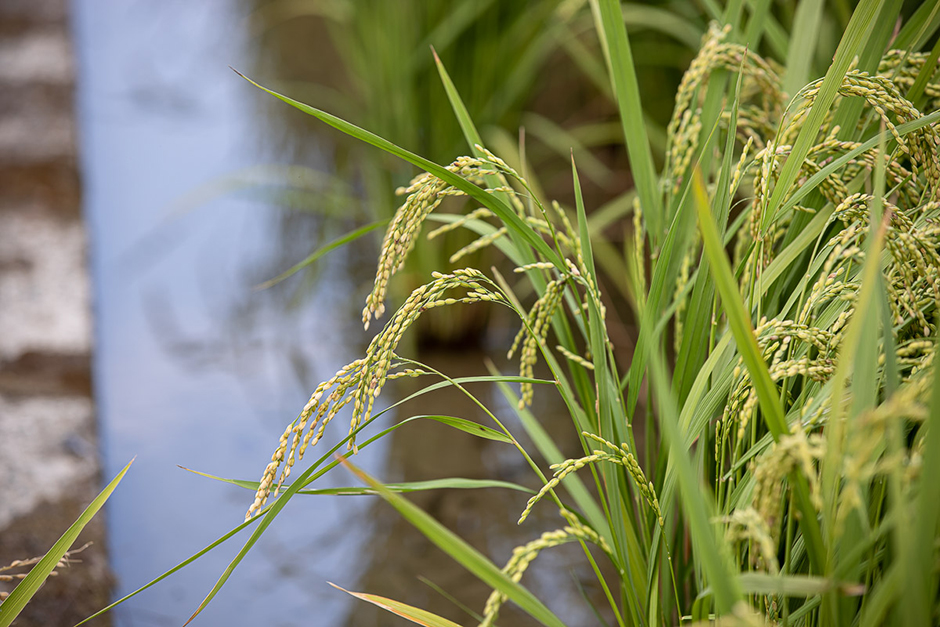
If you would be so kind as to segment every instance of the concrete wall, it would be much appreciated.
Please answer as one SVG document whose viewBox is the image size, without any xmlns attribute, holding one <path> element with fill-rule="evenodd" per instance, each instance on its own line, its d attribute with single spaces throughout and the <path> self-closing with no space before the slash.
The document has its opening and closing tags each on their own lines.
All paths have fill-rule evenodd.
<svg viewBox="0 0 940 627">
<path fill-rule="evenodd" d="M 0 565 L 43 554 L 100 490 L 98 446 L 91 382 L 92 323 L 86 235 L 82 220 L 77 155 L 77 133 L 74 105 L 75 67 L 68 16 L 68 0 L 3 0 L 0 4 Z M 107 603 L 110 585 L 104 538 L 104 520 L 100 515 L 77 543 L 95 542 L 41 589 L 16 625 L 72 625 Z M 0 583 L 0 591 L 10 592 L 11 585 Z"/>
</svg>

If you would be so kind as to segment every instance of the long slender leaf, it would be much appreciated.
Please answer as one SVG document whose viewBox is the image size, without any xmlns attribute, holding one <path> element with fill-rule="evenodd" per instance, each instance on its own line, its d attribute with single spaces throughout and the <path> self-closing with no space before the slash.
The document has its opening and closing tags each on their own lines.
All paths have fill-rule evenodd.
<svg viewBox="0 0 940 627">
<path fill-rule="evenodd" d="M 710 214 L 707 195 L 700 171 L 696 171 L 694 186 L 697 212 L 704 245 L 721 299 L 734 337 L 757 394 L 764 419 L 775 440 L 789 432 L 777 392 L 757 343 L 755 334 L 729 266 L 716 228 Z M 809 547 L 809 556 L 815 569 L 820 573 L 825 572 L 825 552 L 815 510 L 809 497 L 809 489 L 805 477 L 795 470 L 790 476 L 798 507 L 802 515 L 800 524 Z"/>
<path fill-rule="evenodd" d="M 875 19 L 885 0 L 862 0 L 857 7 L 841 40 L 832 63 L 828 70 L 808 116 L 787 159 L 784 164 L 771 196 L 768 208 L 762 216 L 761 231 L 765 233 L 769 225 L 776 217 L 778 208 L 796 180 L 805 158 L 813 144 L 822 122 L 833 103 L 844 78 L 853 60 L 862 48 L 874 24 Z"/>
<path fill-rule="evenodd" d="M 361 480 L 372 488 L 433 543 L 485 583 L 504 594 L 526 612 L 541 623 L 549 627 L 565 627 L 563 622 L 529 591 L 511 579 L 489 560 L 458 536 L 446 528 L 428 514 L 407 500 L 384 487 L 382 484 L 344 458 L 341 462 Z"/>
<path fill-rule="evenodd" d="M 81 532 L 105 503 L 120 483 L 134 460 L 131 460 L 87 507 L 73 524 L 68 528 L 43 557 L 0 605 L 0 627 L 8 627 L 16 618 L 54 570 L 59 562 L 75 542 Z"/>
<path fill-rule="evenodd" d="M 662 236 L 665 223 L 651 149 L 645 124 L 643 119 L 639 85 L 636 76 L 632 54 L 626 29 L 618 0 L 597 0 L 599 6 L 596 15 L 600 21 L 596 28 L 604 33 L 603 43 L 609 64 L 609 69 L 624 132 L 633 176 L 644 211 L 648 217 L 654 244 L 658 244 Z"/>
<path fill-rule="evenodd" d="M 436 50 L 432 47 L 432 51 L 437 69 L 449 101 L 466 140 L 475 155 L 481 156 L 480 152 L 475 146 L 484 144 L 482 139 L 450 77 L 439 57 Z"/>
<path fill-rule="evenodd" d="M 820 0 L 800 0 L 794 17 L 793 32 L 784 80 L 783 88 L 786 93 L 792 96 L 810 80 L 811 72 L 811 65 L 816 48 L 816 43 L 820 28 L 824 2 Z"/>
<path fill-rule="evenodd" d="M 592 354 L 597 394 L 598 434 L 617 442 L 625 442 L 635 450 L 632 433 L 626 426 L 629 422 L 624 409 L 615 367 L 608 348 L 609 340 L 605 324 L 596 295 L 589 292 L 586 297 L 588 316 L 588 337 Z M 642 587 L 637 585 L 640 575 L 646 571 L 645 563 L 636 561 L 638 557 L 645 557 L 646 549 L 640 544 L 632 525 L 627 522 L 635 517 L 633 500 L 623 498 L 628 492 L 626 473 L 611 465 L 605 465 L 602 469 L 608 493 L 609 502 L 615 504 L 609 511 L 610 526 L 613 533 L 614 549 L 626 569 L 625 592 L 630 611 L 636 616 L 642 615 Z M 572 155 L 572 176 L 578 216 L 578 227 L 585 268 L 593 285 L 598 285 L 590 236 L 577 167 Z"/>
<path fill-rule="evenodd" d="M 714 282 L 708 269 L 708 261 L 703 250 L 686 317 L 686 325 L 676 360 L 674 380 L 679 403 L 683 404 L 694 381 L 694 373 L 698 370 L 706 355 L 709 346 L 701 339 L 708 336 L 712 321 L 712 305 L 714 297 Z M 738 105 L 743 77 L 743 64 L 746 59 L 742 59 L 731 108 L 728 130 L 712 209 L 720 231 L 723 233 L 729 216 L 732 198 L 729 188 L 733 164 L 733 153 L 738 117 Z"/>
<path fill-rule="evenodd" d="M 913 529 L 908 531 L 902 559 L 904 587 L 902 594 L 902 605 L 907 624 L 928 624 L 934 617 L 937 575 L 935 565 L 935 549 L 938 525 L 940 521 L 940 482 L 930 479 L 940 476 L 940 367 L 933 366 L 932 397 L 922 456 L 923 462 L 915 505 Z"/>
<path fill-rule="evenodd" d="M 930 0 L 921 4 L 908 21 L 904 24 L 892 45 L 898 49 L 919 49 L 925 41 L 931 37 L 940 25 L 940 14 L 937 10 L 940 0 Z"/>
<path fill-rule="evenodd" d="M 654 388 L 659 408 L 658 418 L 670 450 L 670 461 L 674 462 L 678 482 L 681 488 L 680 494 L 683 510 L 689 521 L 689 530 L 698 559 L 712 586 L 719 612 L 729 615 L 742 598 L 742 592 L 731 563 L 730 552 L 724 542 L 718 539 L 714 523 L 714 502 L 697 477 L 690 456 L 678 427 L 679 414 L 667 378 L 664 361 L 659 352 L 659 342 L 654 339 L 646 344 L 650 347 L 651 383 Z"/>
<path fill-rule="evenodd" d="M 452 477 L 432 480 L 384 484 L 387 488 L 397 493 L 401 493 L 442 489 L 462 489 L 505 488 L 530 493 L 534 491 L 517 484 L 509 482 L 494 480 Z M 360 495 L 371 495 L 376 493 L 370 488 L 353 486 L 315 489 L 302 489 L 297 493 L 305 495 L 341 495 L 345 496 Z M 246 489 L 255 492 L 261 483 L 257 481 L 238 480 L 224 478 L 180 466 L 184 470 L 211 479 Z"/>
<path fill-rule="evenodd" d="M 806 598 L 818 595 L 831 590 L 837 590 L 844 594 L 857 595 L 863 593 L 865 587 L 858 584 L 850 584 L 835 582 L 824 578 L 799 575 L 774 575 L 754 572 L 756 573 L 744 573 L 739 576 L 739 580 L 742 590 L 748 594 L 771 595 L 781 595 Z"/>
<path fill-rule="evenodd" d="M 660 262 L 655 264 L 648 296 L 644 304 L 645 320 L 659 320 L 667 295 L 666 289 L 674 285 L 689 237 L 694 226 L 694 217 L 690 216 L 691 209 L 685 199 L 691 187 L 687 185 L 678 203 L 679 209 L 673 216 L 659 255 Z M 648 350 L 645 344 L 652 335 L 641 333 L 637 341 L 629 371 L 626 408 L 628 414 L 632 414 L 637 405 L 641 386 L 646 370 Z M 704 143 L 700 154 L 706 151 L 713 137 L 716 125 Z"/>
<path fill-rule="evenodd" d="M 366 143 L 370 144 L 417 166 L 459 189 L 492 211 L 518 235 L 547 259 L 563 270 L 564 265 L 557 253 L 547 246 L 544 240 L 508 206 L 493 195 L 437 164 L 402 148 L 372 133 L 347 122 L 342 119 L 278 93 L 265 87 L 236 71 L 244 79 L 259 88 L 303 112 L 313 116 L 347 134 Z"/>
<path fill-rule="evenodd" d="M 388 224 L 389 219 L 374 222 L 359 228 L 321 247 L 306 258 L 289 269 L 277 276 L 256 286 L 255 289 L 266 289 L 284 280 L 315 262 L 320 258 L 330 252 L 348 243 L 349 243 L 378 228 Z"/>
<path fill-rule="evenodd" d="M 371 594 L 348 591 L 330 582 L 331 586 L 354 597 L 367 602 L 408 620 L 413 623 L 427 627 L 460 627 L 458 624 L 427 611 L 384 597 Z"/>
<path fill-rule="evenodd" d="M 625 24 L 633 29 L 640 27 L 648 28 L 670 36 L 681 42 L 693 50 L 697 49 L 700 44 L 703 33 L 702 28 L 682 16 L 678 12 L 652 5 L 628 2 L 622 4 L 622 13 Z"/>
</svg>

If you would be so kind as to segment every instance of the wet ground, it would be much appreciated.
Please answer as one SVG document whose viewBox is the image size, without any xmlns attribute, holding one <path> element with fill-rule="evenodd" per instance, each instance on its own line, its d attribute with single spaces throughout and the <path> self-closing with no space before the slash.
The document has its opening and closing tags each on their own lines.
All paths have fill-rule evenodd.
<svg viewBox="0 0 940 627">
<path fill-rule="evenodd" d="M 82 222 L 74 100 L 75 74 L 67 0 L 9 0 L 0 4 L 0 330 L 0 565 L 44 554 L 98 493 L 100 469 L 95 411 L 91 396 L 91 316 L 85 228 Z M 107 557 L 103 514 L 85 529 L 78 543 L 93 542 L 71 565 L 46 583 L 15 624 L 23 626 L 73 625 L 108 601 L 112 584 Z M 0 584 L 0 591 L 10 592 L 9 584 Z"/>
</svg>

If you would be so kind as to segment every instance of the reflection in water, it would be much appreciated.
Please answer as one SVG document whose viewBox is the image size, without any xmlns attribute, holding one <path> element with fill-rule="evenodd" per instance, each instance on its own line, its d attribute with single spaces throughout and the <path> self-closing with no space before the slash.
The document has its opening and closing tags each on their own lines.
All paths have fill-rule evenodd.
<svg viewBox="0 0 940 627">
<path fill-rule="evenodd" d="M 328 376 L 362 349 L 345 333 L 351 312 L 348 265 L 340 256 L 329 261 L 311 298 L 328 306 L 290 308 L 290 287 L 257 293 L 251 287 L 284 267 L 283 251 L 292 261 L 306 253 L 320 230 L 312 214 L 286 213 L 263 198 L 225 195 L 168 222 L 167 208 L 199 186 L 246 167 L 275 161 L 255 148 L 258 120 L 250 108 L 257 93 L 226 67 L 245 63 L 245 39 L 238 29 L 241 19 L 229 2 L 141 2 L 82 0 L 75 3 L 76 38 L 80 63 L 80 106 L 87 213 L 92 232 L 97 324 L 96 385 L 108 476 L 136 455 L 134 468 L 109 504 L 110 549 L 122 596 L 208 544 L 240 521 L 251 499 L 250 493 L 178 470 L 177 464 L 227 477 L 256 479 L 284 425 L 305 401 L 312 381 Z M 341 624 L 352 602 L 323 583 L 327 578 L 354 579 L 361 570 L 353 555 L 360 540 L 367 537 L 367 524 L 356 524 L 368 503 L 352 500 L 295 501 L 268 531 L 204 615 L 203 624 L 267 624 L 282 625 Z M 118 625 L 180 625 L 188 617 L 245 540 L 244 535 L 124 605 L 114 614 Z M 171 101 L 191 103 L 183 108 L 140 96 L 155 88 Z M 380 445 L 363 464 L 375 472 L 384 455 Z M 152 256 L 143 263 L 128 264 L 129 253 L 145 248 Z M 327 476 L 327 483 L 348 481 Z"/>
<path fill-rule="evenodd" d="M 261 164 L 300 162 L 328 173 L 331 165 L 309 136 L 288 132 L 280 119 L 256 115 L 257 108 L 288 114 L 286 107 L 273 108 L 226 66 L 251 65 L 239 7 L 228 2 L 75 0 L 76 36 L 81 67 L 80 93 L 87 214 L 92 229 L 97 318 L 96 386 L 109 476 L 136 454 L 137 463 L 109 504 L 110 548 L 121 597 L 205 546 L 241 520 L 251 493 L 178 470 L 176 464 L 226 477 L 257 479 L 282 431 L 316 384 L 362 353 L 366 339 L 357 320 L 376 251 L 364 245 L 335 253 L 309 272 L 264 291 L 252 289 L 353 225 L 350 195 L 256 185 L 246 194 L 208 195 L 200 205 L 182 213 L 167 209 L 194 191 Z M 326 581 L 399 599 L 468 623 L 468 617 L 417 577 L 424 577 L 479 612 L 489 590 L 436 549 L 390 509 L 370 498 L 296 498 L 251 552 L 201 619 L 201 624 L 264 625 L 386 625 L 393 619 L 326 586 Z M 454 476 L 509 480 L 536 487 L 531 471 L 509 446 L 480 440 L 436 424 L 414 424 L 366 450 L 356 462 L 386 481 L 409 481 Z M 528 496 L 508 490 L 418 492 L 409 497 L 501 565 L 514 547 L 559 524 L 551 505 L 541 506 L 522 529 L 514 523 Z M 235 544 L 221 548 L 121 607 L 114 615 L 118 626 L 182 624 L 237 551 Z M 543 555 L 524 581 L 571 625 L 596 623 L 571 578 L 590 579 L 576 550 L 562 549 Z M 441 413 L 488 422 L 480 410 L 459 392 L 437 392 L 403 408 L 398 415 Z M 484 373 L 482 353 L 423 356 L 434 366 L 454 376 Z M 521 429 L 494 387 L 470 388 L 519 434 Z M 569 420 L 550 411 L 554 402 L 535 408 L 548 428 L 570 432 Z M 342 469 L 324 477 L 318 488 L 350 484 L 352 479 Z M 527 619 L 507 606 L 502 624 L 525 625 Z M 413 390 L 404 382 L 386 394 L 386 402 Z M 343 434 L 342 420 L 331 428 L 332 442 Z M 269 138 L 292 138 L 289 150 Z"/>
</svg>

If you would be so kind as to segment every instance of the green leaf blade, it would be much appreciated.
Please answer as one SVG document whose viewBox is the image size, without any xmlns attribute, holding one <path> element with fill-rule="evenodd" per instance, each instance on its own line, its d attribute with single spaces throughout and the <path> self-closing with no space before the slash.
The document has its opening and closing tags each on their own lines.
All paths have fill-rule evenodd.
<svg viewBox="0 0 940 627">
<path fill-rule="evenodd" d="M 90 504 L 43 557 L 0 605 L 0 627 L 8 627 L 15 619 L 53 571 L 58 563 L 74 543 L 83 529 L 103 506 L 124 477 L 134 460 L 131 460 Z"/>
<path fill-rule="evenodd" d="M 644 119 L 639 87 L 626 28 L 618 0 L 598 0 L 599 10 L 595 15 L 599 21 L 598 28 L 603 34 L 602 40 L 605 50 L 628 151 L 633 176 L 643 208 L 650 222 L 654 244 L 658 244 L 663 234 L 666 218 L 663 212 L 657 177 L 648 135 Z"/>
<path fill-rule="evenodd" d="M 389 598 L 371 594 L 348 591 L 330 582 L 333 587 L 354 597 L 367 602 L 424 627 L 460 627 L 458 624 L 432 613 Z"/>
<path fill-rule="evenodd" d="M 484 556 L 458 536 L 446 528 L 428 514 L 404 498 L 387 489 L 387 488 L 343 457 L 342 463 L 361 480 L 375 490 L 404 517 L 410 522 L 433 543 L 488 585 L 504 594 L 526 612 L 547 627 L 565 627 L 563 622 L 529 591 L 511 579 Z"/>
</svg>

